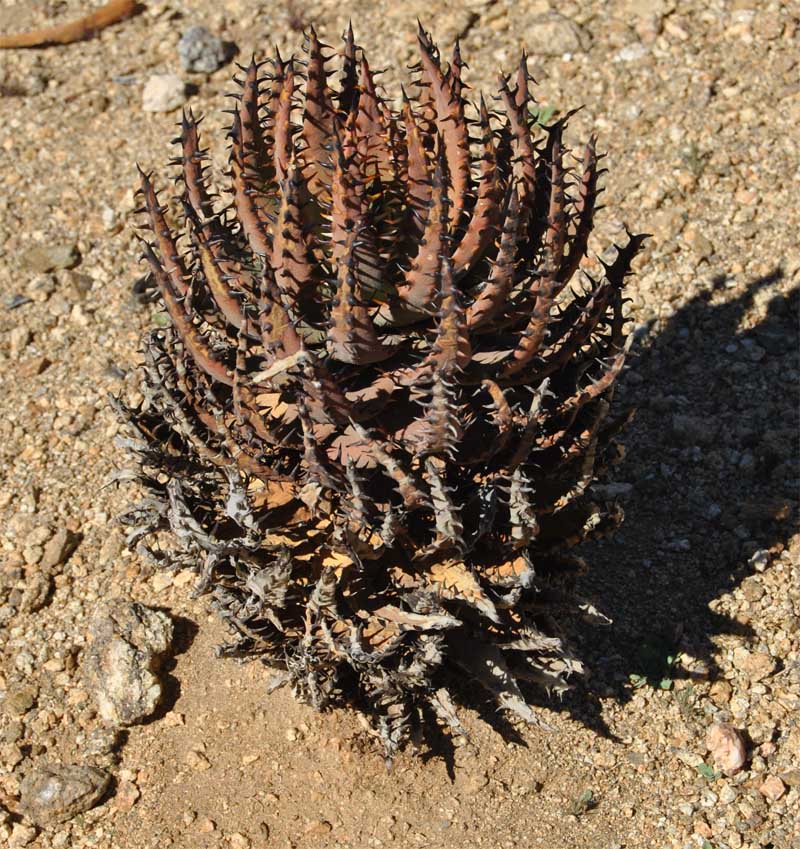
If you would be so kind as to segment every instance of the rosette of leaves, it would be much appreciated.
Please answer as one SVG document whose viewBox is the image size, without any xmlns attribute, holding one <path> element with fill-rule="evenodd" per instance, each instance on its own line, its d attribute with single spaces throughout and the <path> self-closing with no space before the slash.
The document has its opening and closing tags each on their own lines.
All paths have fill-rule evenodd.
<svg viewBox="0 0 800 849">
<path fill-rule="evenodd" d="M 410 86 L 395 106 L 388 103 L 350 29 L 335 60 L 311 29 L 302 60 L 275 58 L 245 68 L 232 111 L 228 203 L 215 194 L 196 119 L 184 114 L 178 146 L 178 195 L 163 206 L 149 176 L 141 174 L 144 256 L 168 320 L 144 338 L 143 403 L 123 411 L 136 433 L 126 441 L 137 457 L 145 498 L 125 515 L 132 542 L 164 530 L 172 544 L 151 550 L 171 565 L 191 565 L 235 636 L 222 654 L 259 658 L 278 669 L 275 679 L 318 708 L 347 702 L 366 712 L 389 757 L 431 716 L 463 734 L 454 704 L 481 684 L 504 710 L 536 723 L 520 687 L 530 681 L 558 694 L 579 663 L 568 653 L 557 625 L 571 605 L 568 587 L 582 562 L 567 549 L 615 527 L 622 515 L 617 505 L 594 503 L 586 490 L 616 452 L 612 439 L 625 419 L 606 418 L 627 350 L 622 288 L 643 237 L 631 236 L 593 276 L 580 269 L 593 223 L 600 175 L 594 139 L 575 155 L 564 148 L 565 118 L 540 126 L 524 57 L 515 76 L 501 78 L 495 100 L 469 99 L 458 47 L 446 63 L 422 28 Z"/>
</svg>

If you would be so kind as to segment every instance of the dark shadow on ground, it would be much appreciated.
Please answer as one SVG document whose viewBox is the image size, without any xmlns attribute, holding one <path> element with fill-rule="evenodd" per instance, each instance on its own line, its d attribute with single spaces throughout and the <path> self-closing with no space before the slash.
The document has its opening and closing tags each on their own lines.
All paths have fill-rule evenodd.
<svg viewBox="0 0 800 849">
<path fill-rule="evenodd" d="M 591 567 L 577 589 L 614 621 L 606 628 L 579 625 L 571 635 L 590 672 L 563 701 L 572 716 L 604 733 L 598 701 L 602 696 L 628 701 L 635 686 L 655 686 L 688 676 L 669 661 L 681 650 L 703 661 L 714 678 L 714 638 L 724 634 L 750 634 L 747 625 L 710 611 L 709 602 L 734 588 L 755 570 L 751 555 L 785 542 L 795 529 L 798 469 L 798 288 L 774 297 L 758 326 L 741 327 L 760 291 L 783 280 L 778 271 L 750 283 L 741 298 L 719 302 L 726 278 L 719 278 L 673 315 L 663 331 L 650 335 L 645 327 L 633 363 L 618 392 L 618 404 L 636 407 L 638 416 L 623 436 L 628 454 L 613 471 L 613 481 L 632 487 L 624 496 L 625 524 L 612 539 L 581 548 Z"/>
<path fill-rule="evenodd" d="M 162 698 L 156 710 L 143 724 L 149 724 L 160 720 L 173 709 L 181 694 L 181 685 L 179 679 L 171 673 L 177 665 L 176 657 L 186 652 L 191 646 L 197 634 L 199 629 L 196 623 L 184 617 L 175 615 L 167 608 L 155 608 L 169 615 L 173 624 L 173 641 L 169 657 L 163 661 L 160 669 L 163 692 Z"/>
</svg>

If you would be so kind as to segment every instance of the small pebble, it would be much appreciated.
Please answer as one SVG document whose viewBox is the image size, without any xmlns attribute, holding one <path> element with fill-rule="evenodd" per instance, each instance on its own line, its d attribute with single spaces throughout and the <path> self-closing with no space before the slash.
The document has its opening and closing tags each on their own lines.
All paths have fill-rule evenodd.
<svg viewBox="0 0 800 849">
<path fill-rule="evenodd" d="M 739 670 L 745 673 L 752 682 L 758 682 L 769 676 L 775 670 L 775 662 L 771 656 L 766 652 L 760 651 L 749 651 L 742 646 L 738 646 L 733 653 L 733 664 Z"/>
<path fill-rule="evenodd" d="M 742 739 L 738 732 L 730 724 L 718 722 L 709 727 L 706 737 L 706 745 L 712 755 L 717 766 L 727 775 L 732 775 L 739 771 L 745 763 L 746 755 L 745 747 Z"/>
<path fill-rule="evenodd" d="M 117 729 L 104 727 L 100 726 L 89 734 L 84 745 L 84 750 L 87 754 L 100 756 L 109 754 L 119 745 L 120 739 L 120 734 Z"/>
<path fill-rule="evenodd" d="M 619 50 L 615 57 L 615 61 L 626 62 L 631 62 L 642 58 L 647 55 L 649 51 L 645 45 L 641 43 L 634 43 Z"/>
<path fill-rule="evenodd" d="M 207 770 L 211 767 L 211 763 L 203 753 L 192 750 L 186 756 L 186 763 L 193 769 L 197 771 L 203 771 Z"/>
<path fill-rule="evenodd" d="M 179 108 L 186 102 L 186 88 L 182 79 L 174 74 L 157 74 L 151 76 L 145 84 L 142 96 L 142 109 L 146 112 L 156 113 L 161 112 L 169 112 Z"/>
<path fill-rule="evenodd" d="M 173 585 L 173 575 L 168 572 L 158 572 L 153 576 L 152 581 L 153 589 L 157 592 L 161 592 Z"/>
<path fill-rule="evenodd" d="M 12 828 L 10 836 L 8 840 L 8 846 L 13 848 L 29 846 L 37 838 L 37 832 L 36 828 L 24 825 L 21 823 L 15 823 Z"/>
<path fill-rule="evenodd" d="M 793 768 L 782 773 L 780 777 L 783 783 L 791 787 L 800 787 L 800 768 Z"/>
<path fill-rule="evenodd" d="M 124 812 L 130 812 L 141 795 L 137 785 L 130 781 L 121 781 L 118 785 L 114 800 L 114 804 L 117 810 Z"/>
<path fill-rule="evenodd" d="M 764 572 L 770 562 L 770 554 L 768 550 L 761 549 L 754 552 L 750 557 L 748 562 L 757 572 Z"/>
<path fill-rule="evenodd" d="M 6 713 L 12 716 L 22 716 L 27 713 L 34 704 L 36 700 L 36 691 L 31 688 L 25 687 L 9 692 L 4 701 L 4 706 Z"/>
<path fill-rule="evenodd" d="M 22 353 L 32 340 L 32 334 L 29 328 L 22 326 L 17 326 L 11 330 L 9 335 L 10 339 L 9 349 L 12 357 L 16 359 Z"/>
<path fill-rule="evenodd" d="M 40 568 L 44 570 L 51 570 L 63 564 L 68 558 L 75 548 L 79 540 L 77 539 L 64 528 L 59 528 L 49 541 L 46 543 L 40 563 Z"/>
<path fill-rule="evenodd" d="M 785 785 L 779 777 L 775 775 L 771 775 L 760 785 L 759 790 L 765 797 L 774 802 L 779 800 L 785 794 Z"/>
<path fill-rule="evenodd" d="M 182 67 L 187 71 L 198 73 L 212 73 L 224 64 L 227 58 L 225 47 L 221 39 L 202 26 L 196 25 L 190 27 L 184 31 L 178 44 L 178 51 Z"/>
<path fill-rule="evenodd" d="M 333 829 L 332 824 L 325 820 L 314 820 L 309 822 L 304 831 L 305 834 L 310 837 L 321 837 L 330 833 Z"/>
</svg>

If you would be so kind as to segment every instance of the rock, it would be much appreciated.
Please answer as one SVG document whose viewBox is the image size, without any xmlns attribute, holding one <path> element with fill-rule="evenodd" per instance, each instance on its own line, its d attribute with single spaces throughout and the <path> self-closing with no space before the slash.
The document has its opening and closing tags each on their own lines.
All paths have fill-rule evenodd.
<svg viewBox="0 0 800 849">
<path fill-rule="evenodd" d="M 684 414 L 675 414 L 672 418 L 672 432 L 680 441 L 700 446 L 710 445 L 716 440 L 717 428 L 706 418 Z"/>
<path fill-rule="evenodd" d="M 34 273 L 43 273 L 55 270 L 72 268 L 79 263 L 80 257 L 76 245 L 67 243 L 57 244 L 34 245 L 22 252 L 20 259 L 23 268 Z"/>
<path fill-rule="evenodd" d="M 714 703 L 719 706 L 726 705 L 729 701 L 732 694 L 732 687 L 728 681 L 721 679 L 714 682 L 709 689 L 709 696 Z"/>
<path fill-rule="evenodd" d="M 36 838 L 37 834 L 37 830 L 32 827 L 23 825 L 22 823 L 15 823 L 12 828 L 8 841 L 8 846 L 14 849 L 17 847 L 24 847 L 30 845 Z"/>
<path fill-rule="evenodd" d="M 157 572 L 153 577 L 151 582 L 154 590 L 157 592 L 161 592 L 173 585 L 174 577 L 172 573 L 166 572 Z"/>
<path fill-rule="evenodd" d="M 104 203 L 101 207 L 101 220 L 104 228 L 107 232 L 112 233 L 118 232 L 121 226 L 116 210 Z"/>
<path fill-rule="evenodd" d="M 41 569 L 46 570 L 52 570 L 64 563 L 76 548 L 79 542 L 79 538 L 72 534 L 65 528 L 59 528 L 45 546 L 42 557 L 39 564 Z"/>
<path fill-rule="evenodd" d="M 49 274 L 37 274 L 30 279 L 26 287 L 26 292 L 32 301 L 38 303 L 45 303 L 56 290 L 56 282 L 53 275 Z"/>
<path fill-rule="evenodd" d="M 527 22 L 526 31 L 526 42 L 529 52 L 533 55 L 558 56 L 585 51 L 591 44 L 591 36 L 575 22 L 564 16 L 554 12 L 534 16 Z"/>
<path fill-rule="evenodd" d="M 156 74 L 150 76 L 144 87 L 142 97 L 142 109 L 146 112 L 170 112 L 180 107 L 186 102 L 186 88 L 182 79 L 174 74 Z"/>
<path fill-rule="evenodd" d="M 671 244 L 683 230 L 686 220 L 686 213 L 681 209 L 670 208 L 657 211 L 652 217 L 648 228 L 652 230 L 655 244 L 664 252 L 669 252 L 675 248 L 675 244 Z"/>
<path fill-rule="evenodd" d="M 312 820 L 306 827 L 304 831 L 305 834 L 310 837 L 323 837 L 331 833 L 333 829 L 332 824 L 325 820 Z"/>
<path fill-rule="evenodd" d="M 728 723 L 717 722 L 710 727 L 706 736 L 706 745 L 711 753 L 716 764 L 725 774 L 732 775 L 739 771 L 745 763 L 746 755 L 745 747 L 742 739 L 738 732 Z"/>
<path fill-rule="evenodd" d="M 771 674 L 775 668 L 775 662 L 771 656 L 766 652 L 759 651 L 751 652 L 742 646 L 738 646 L 733 652 L 733 663 L 734 667 L 746 674 L 751 682 L 757 682 L 762 680 Z"/>
<path fill-rule="evenodd" d="M 186 756 L 186 762 L 190 767 L 196 771 L 203 771 L 208 770 L 211 766 L 211 764 L 207 757 L 201 752 L 190 750 Z"/>
<path fill-rule="evenodd" d="M 178 51 L 182 67 L 187 71 L 199 73 L 212 73 L 224 64 L 227 58 L 227 52 L 221 39 L 202 26 L 194 25 L 184 31 L 178 44 Z"/>
<path fill-rule="evenodd" d="M 232 849 L 251 849 L 252 844 L 249 838 L 242 834 L 237 832 L 230 835 L 229 840 Z"/>
<path fill-rule="evenodd" d="M 782 773 L 780 777 L 783 783 L 791 787 L 800 787 L 800 768 L 793 768 Z"/>
<path fill-rule="evenodd" d="M 707 236 L 698 229 L 692 226 L 686 229 L 683 235 L 685 241 L 693 250 L 698 257 L 707 259 L 713 255 L 714 251 L 714 245 Z"/>
<path fill-rule="evenodd" d="M 10 772 L 22 762 L 24 757 L 21 747 L 14 743 L 0 747 L 0 763 L 2 763 L 6 771 Z"/>
<path fill-rule="evenodd" d="M 32 334 L 29 328 L 21 325 L 12 329 L 9 335 L 9 349 L 12 357 L 16 359 L 23 353 L 32 340 Z"/>
<path fill-rule="evenodd" d="M 770 552 L 764 549 L 759 549 L 752 554 L 747 562 L 758 572 L 764 572 L 769 564 L 771 559 Z"/>
<path fill-rule="evenodd" d="M 627 11 L 631 16 L 634 30 L 642 41 L 647 44 L 652 44 L 663 29 L 663 20 L 667 10 L 667 4 L 661 0 L 630 0 L 626 3 Z"/>
<path fill-rule="evenodd" d="M 772 321 L 768 319 L 754 329 L 755 335 L 758 341 L 765 351 L 774 356 L 782 356 L 786 351 L 787 338 L 791 338 L 792 329 L 782 322 Z"/>
<path fill-rule="evenodd" d="M 114 799 L 114 805 L 116 809 L 122 812 L 129 812 L 134 806 L 136 802 L 140 797 L 140 792 L 136 784 L 131 781 L 120 781 Z"/>
<path fill-rule="evenodd" d="M 782 797 L 785 792 L 785 785 L 779 777 L 774 775 L 769 775 L 759 788 L 760 792 L 771 801 L 777 801 Z"/>
<path fill-rule="evenodd" d="M 479 769 L 475 771 L 465 771 L 459 770 L 456 774 L 456 785 L 460 792 L 470 795 L 478 795 L 489 782 L 488 771 Z"/>
<path fill-rule="evenodd" d="M 200 819 L 198 826 L 198 830 L 202 833 L 206 834 L 211 833 L 215 830 L 216 826 L 213 820 L 207 817 Z"/>
<path fill-rule="evenodd" d="M 632 62 L 645 57 L 650 52 L 645 45 L 640 43 L 629 44 L 619 50 L 615 57 L 615 61 L 626 62 Z"/>
<path fill-rule="evenodd" d="M 34 356 L 20 365 L 16 373 L 22 378 L 28 379 L 40 375 L 52 364 L 50 360 L 43 356 Z"/>
<path fill-rule="evenodd" d="M 173 637 L 172 622 L 166 614 L 137 603 L 109 603 L 95 615 L 90 627 L 91 643 L 87 653 L 84 669 L 87 683 L 94 690 L 100 715 L 109 723 L 125 726 L 139 723 L 154 712 L 162 696 L 162 686 L 157 675 L 161 659 L 170 649 Z"/>
<path fill-rule="evenodd" d="M 83 749 L 86 754 L 94 756 L 103 756 L 111 753 L 120 745 L 120 732 L 116 729 L 104 727 L 99 727 L 90 733 L 86 739 Z"/>
<path fill-rule="evenodd" d="M 742 586 L 742 592 L 745 598 L 752 603 L 758 602 L 765 595 L 765 589 L 761 584 L 750 581 L 745 581 Z"/>
<path fill-rule="evenodd" d="M 53 585 L 52 577 L 48 574 L 40 572 L 36 572 L 26 579 L 26 584 L 20 604 L 20 610 L 27 613 L 35 613 L 44 607 L 48 601 Z"/>
<path fill-rule="evenodd" d="M 35 703 L 36 699 L 36 691 L 29 687 L 22 687 L 7 694 L 4 703 L 5 712 L 12 716 L 21 716 L 27 713 Z"/>
<path fill-rule="evenodd" d="M 647 17 L 651 15 L 664 15 L 673 10 L 674 4 L 665 0 L 625 0 L 624 7 L 629 14 L 636 17 Z"/>
<path fill-rule="evenodd" d="M 26 775 L 20 786 L 20 805 L 24 812 L 35 822 L 41 825 L 65 822 L 78 814 L 90 809 L 98 803 L 110 786 L 111 776 L 105 771 L 94 767 L 78 765 L 46 765 L 35 768 Z"/>
</svg>

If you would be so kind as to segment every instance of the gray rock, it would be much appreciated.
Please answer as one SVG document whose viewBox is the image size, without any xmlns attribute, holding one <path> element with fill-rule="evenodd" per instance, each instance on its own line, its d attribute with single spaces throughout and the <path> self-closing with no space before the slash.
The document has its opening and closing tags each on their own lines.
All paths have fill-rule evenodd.
<svg viewBox="0 0 800 849">
<path fill-rule="evenodd" d="M 91 641 L 84 664 L 84 673 L 88 686 L 94 691 L 101 717 L 113 725 L 126 726 L 136 724 L 144 720 L 154 712 L 162 697 L 162 686 L 158 676 L 161 659 L 170 651 L 173 637 L 172 622 L 166 614 L 137 603 L 118 603 L 108 604 L 96 614 L 90 627 Z"/>
<path fill-rule="evenodd" d="M 185 30 L 178 44 L 178 51 L 182 67 L 187 71 L 201 73 L 212 73 L 224 64 L 227 58 L 225 47 L 221 39 L 202 26 L 194 25 Z"/>
<path fill-rule="evenodd" d="M 526 27 L 526 45 L 531 55 L 560 56 L 569 52 L 570 54 L 587 50 L 591 43 L 591 36 L 576 23 L 570 19 L 555 12 L 537 15 L 529 20 Z"/>
<path fill-rule="evenodd" d="M 770 551 L 763 549 L 761 549 L 754 552 L 749 559 L 749 564 L 758 572 L 764 572 L 770 562 L 771 558 Z"/>
<path fill-rule="evenodd" d="M 145 112 L 170 112 L 180 107 L 186 102 L 186 89 L 184 81 L 175 74 L 156 74 L 149 77 L 144 87 L 142 97 L 142 107 Z"/>
<path fill-rule="evenodd" d="M 701 446 L 714 444 L 718 428 L 707 418 L 684 414 L 675 414 L 672 418 L 672 431 L 679 441 Z"/>
<path fill-rule="evenodd" d="M 113 752 L 120 742 L 120 733 L 117 729 L 105 727 L 98 727 L 87 736 L 83 749 L 86 754 L 94 756 L 102 756 L 107 755 Z"/>
<path fill-rule="evenodd" d="M 44 245 L 33 245 L 21 254 L 21 263 L 24 269 L 37 273 L 44 273 L 58 269 L 67 269 L 76 266 L 81 259 L 75 244 L 48 244 Z"/>
<path fill-rule="evenodd" d="M 106 793 L 112 777 L 105 771 L 94 767 L 79 765 L 44 765 L 33 769 L 24 778 L 20 787 L 20 803 L 23 810 L 32 820 L 41 825 L 65 822 L 77 815 L 94 807 Z"/>
</svg>

